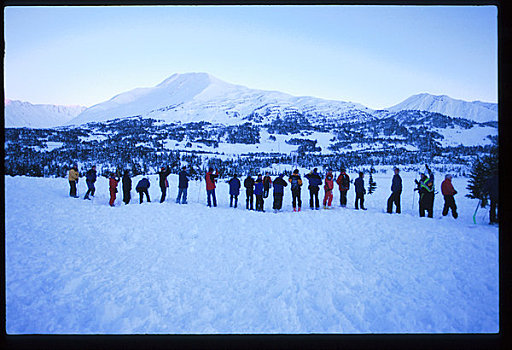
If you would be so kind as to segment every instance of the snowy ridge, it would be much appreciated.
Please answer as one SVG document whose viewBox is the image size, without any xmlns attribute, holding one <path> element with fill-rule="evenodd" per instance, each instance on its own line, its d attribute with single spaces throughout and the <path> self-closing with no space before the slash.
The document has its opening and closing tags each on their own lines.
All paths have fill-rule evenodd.
<svg viewBox="0 0 512 350">
<path fill-rule="evenodd" d="M 416 110 L 434 112 L 440 113 L 448 116 L 468 119 L 477 122 L 498 121 L 498 115 L 497 104 L 478 101 L 468 102 L 451 98 L 445 95 L 436 96 L 425 93 L 421 93 L 410 97 L 397 105 L 388 108 L 389 111 L 394 112 L 405 110 Z"/>
<path fill-rule="evenodd" d="M 62 125 L 74 118 L 86 109 L 86 107 L 80 106 L 68 106 L 44 104 L 33 104 L 16 100 L 5 99 L 4 119 L 5 127 L 20 127 L 43 128 L 48 128 Z"/>
<path fill-rule="evenodd" d="M 188 73 L 173 75 L 154 87 L 148 88 L 138 88 L 118 95 L 110 100 L 91 107 L 69 122 L 70 125 L 78 125 L 90 122 L 99 122 L 119 118 L 134 116 L 140 116 L 163 120 L 167 122 L 189 122 L 206 121 L 230 125 L 246 122 L 248 117 L 255 122 L 268 122 L 275 118 L 290 114 L 298 114 L 307 116 L 313 122 L 319 117 L 337 120 L 359 119 L 371 117 L 372 110 L 358 104 L 339 101 L 332 101 L 311 97 L 297 97 L 280 92 L 251 89 L 243 86 L 227 83 L 207 73 Z"/>
</svg>

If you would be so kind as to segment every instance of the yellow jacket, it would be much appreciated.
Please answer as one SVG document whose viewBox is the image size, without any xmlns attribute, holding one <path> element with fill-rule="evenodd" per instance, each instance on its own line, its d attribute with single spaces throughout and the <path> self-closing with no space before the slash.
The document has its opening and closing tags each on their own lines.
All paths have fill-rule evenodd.
<svg viewBox="0 0 512 350">
<path fill-rule="evenodd" d="M 69 181 L 77 181 L 79 177 L 79 172 L 75 170 L 73 169 L 74 168 L 70 169 L 68 177 Z"/>
</svg>

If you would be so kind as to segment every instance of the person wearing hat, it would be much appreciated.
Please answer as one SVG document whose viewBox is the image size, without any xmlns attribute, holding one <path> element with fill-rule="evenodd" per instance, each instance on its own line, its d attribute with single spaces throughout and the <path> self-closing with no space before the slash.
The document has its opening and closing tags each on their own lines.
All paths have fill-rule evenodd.
<svg viewBox="0 0 512 350">
<path fill-rule="evenodd" d="M 434 189 L 434 176 L 431 170 L 427 165 L 427 169 L 429 173 L 429 178 L 423 173 L 421 173 L 419 181 L 415 180 L 418 187 L 416 189 L 419 193 L 419 216 L 424 217 L 426 211 L 429 218 L 433 218 Z"/>
<path fill-rule="evenodd" d="M 308 179 L 309 184 L 308 188 L 310 193 L 310 209 L 314 209 L 319 210 L 320 205 L 319 200 L 318 193 L 319 195 L 319 186 L 322 185 L 322 181 L 320 176 L 317 171 L 317 168 L 314 168 L 311 172 L 304 176 Z"/>
<path fill-rule="evenodd" d="M 109 205 L 112 207 L 114 207 L 114 205 L 116 197 L 116 193 L 118 192 L 117 188 L 118 182 L 121 180 L 117 177 L 116 177 L 115 173 L 112 172 L 110 175 L 109 182 L 109 186 L 110 198 Z"/>
<path fill-rule="evenodd" d="M 297 204 L 299 213 L 301 210 L 301 190 L 302 182 L 301 178 L 299 174 L 299 170 L 295 169 L 292 174 L 289 178 L 288 180 L 291 184 L 292 197 L 292 201 L 293 211 L 296 212 L 297 210 Z"/>
<path fill-rule="evenodd" d="M 213 201 L 213 206 L 216 207 L 217 205 L 215 190 L 216 186 L 216 179 L 219 175 L 218 171 L 216 169 L 214 175 L 213 171 L 213 167 L 209 167 L 209 169 L 205 177 L 206 182 L 207 198 L 207 206 L 210 207 L 212 206 L 212 199 Z"/>
<path fill-rule="evenodd" d="M 284 193 L 284 189 L 287 185 L 286 181 L 283 178 L 284 174 L 279 174 L 279 176 L 274 180 L 273 185 L 273 194 L 274 198 L 273 205 L 274 212 L 281 210 Z"/>
<path fill-rule="evenodd" d="M 78 166 L 75 163 L 72 168 L 69 170 L 68 177 L 69 182 L 70 186 L 70 196 L 76 198 L 78 198 L 77 193 L 77 185 L 79 178 Z"/>
<path fill-rule="evenodd" d="M 363 177 L 364 179 L 364 174 L 363 172 L 359 172 L 359 177 L 354 181 L 354 185 L 356 194 L 355 201 L 355 209 L 359 209 L 359 203 L 362 210 L 367 210 L 364 206 L 364 194 L 366 194 L 366 190 L 364 187 L 364 182 Z"/>
<path fill-rule="evenodd" d="M 457 218 L 458 216 L 456 204 L 454 199 L 454 195 L 458 193 L 454 188 L 451 181 L 453 177 L 449 174 L 447 174 L 444 180 L 441 185 L 441 191 L 443 195 L 444 199 L 444 205 L 442 213 L 443 217 L 447 215 L 451 208 L 453 218 Z"/>
<path fill-rule="evenodd" d="M 150 182 L 149 182 L 148 178 L 144 177 L 137 183 L 136 190 L 139 194 L 140 204 L 144 203 L 143 202 L 143 196 L 145 193 L 147 201 L 148 202 L 150 202 L 150 198 L 148 190 L 150 186 Z"/>
<path fill-rule="evenodd" d="M 178 191 L 178 195 L 176 199 L 176 203 L 180 203 L 180 199 L 181 200 L 181 204 L 186 204 L 187 202 L 187 197 L 188 183 L 189 179 L 187 178 L 191 175 L 187 172 L 187 170 L 186 166 L 183 166 L 181 171 L 179 172 Z"/>
<path fill-rule="evenodd" d="M 394 175 L 392 179 L 392 183 L 391 188 L 392 193 L 388 199 L 387 204 L 387 213 L 392 213 L 393 204 L 395 204 L 396 209 L 396 213 L 401 213 L 401 207 L 400 198 L 402 190 L 402 180 L 399 174 L 399 169 L 395 167 L 394 170 Z"/>
<path fill-rule="evenodd" d="M 256 198 L 256 206 L 255 210 L 263 212 L 264 210 L 264 201 L 263 197 L 264 191 L 263 179 L 261 174 L 259 174 L 255 182 L 254 190 L 254 194 Z"/>
<path fill-rule="evenodd" d="M 246 189 L 246 209 L 249 210 L 253 210 L 254 196 L 254 180 L 249 173 L 248 175 L 244 181 L 244 186 Z"/>
<path fill-rule="evenodd" d="M 323 205 L 324 209 L 331 208 L 331 206 L 333 198 L 333 190 L 334 186 L 333 175 L 331 171 L 329 170 L 326 175 L 325 182 L 324 180 L 325 186 L 324 184 L 325 195 L 323 201 Z"/>
<path fill-rule="evenodd" d="M 263 178 L 263 182 L 264 190 L 263 197 L 266 198 L 268 197 L 270 188 L 272 185 L 272 181 L 268 171 Z"/>
<path fill-rule="evenodd" d="M 161 169 L 159 173 L 158 172 L 159 178 L 159 183 L 162 195 L 161 196 L 160 203 L 164 203 L 166 196 L 166 191 L 169 186 L 168 184 L 167 177 L 171 172 L 171 170 L 168 165 L 167 167 L 161 167 Z"/>
<path fill-rule="evenodd" d="M 88 189 L 84 197 L 84 199 L 86 199 L 90 200 L 89 195 L 94 196 L 95 191 L 94 182 L 95 184 L 97 178 L 96 167 L 94 164 L 86 173 L 86 182 Z"/>
<path fill-rule="evenodd" d="M 240 188 L 241 184 L 239 178 L 238 180 L 237 174 L 234 174 L 233 176 L 228 182 L 230 189 L 229 188 L 230 198 L 230 207 L 233 207 L 233 199 L 234 201 L 234 208 L 237 208 L 238 198 L 238 196 L 240 192 Z"/>
<path fill-rule="evenodd" d="M 344 168 L 343 169 L 342 167 L 341 172 L 336 181 L 336 182 L 339 186 L 340 196 L 340 206 L 342 207 L 346 207 L 347 201 L 347 191 L 349 190 L 350 184 L 350 179 Z"/>
</svg>

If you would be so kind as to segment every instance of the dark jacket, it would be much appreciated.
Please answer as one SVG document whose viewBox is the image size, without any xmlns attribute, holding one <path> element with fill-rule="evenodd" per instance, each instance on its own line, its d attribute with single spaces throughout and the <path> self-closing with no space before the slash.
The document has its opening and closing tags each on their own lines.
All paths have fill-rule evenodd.
<svg viewBox="0 0 512 350">
<path fill-rule="evenodd" d="M 238 196 L 240 191 L 240 188 L 241 184 L 239 179 L 235 177 L 234 177 L 228 181 L 230 188 L 230 195 Z"/>
<path fill-rule="evenodd" d="M 96 181 L 97 177 L 97 175 L 96 170 L 92 169 L 91 169 L 87 171 L 86 176 L 86 181 L 89 182 L 94 183 Z"/>
<path fill-rule="evenodd" d="M 350 179 L 348 175 L 344 172 L 342 172 L 338 177 L 336 181 L 336 182 L 339 186 L 339 190 L 342 191 L 346 191 L 349 189 L 350 185 Z"/>
<path fill-rule="evenodd" d="M 178 187 L 181 188 L 188 188 L 188 180 L 189 182 L 188 176 L 190 176 L 191 175 L 184 170 L 183 170 L 179 172 L 179 182 Z"/>
<path fill-rule="evenodd" d="M 490 178 L 487 181 L 484 186 L 484 192 L 489 195 L 490 199 L 494 201 L 498 201 L 499 199 L 499 180 L 498 175 L 495 175 Z"/>
<path fill-rule="evenodd" d="M 268 190 L 272 184 L 272 181 L 270 176 L 267 176 L 263 177 L 263 183 L 265 190 Z"/>
<path fill-rule="evenodd" d="M 262 179 L 260 180 L 257 179 L 255 182 L 254 194 L 257 195 L 263 195 L 263 183 Z"/>
<path fill-rule="evenodd" d="M 281 175 L 274 180 L 273 185 L 274 193 L 284 193 L 284 187 L 288 186 L 286 182 Z"/>
<path fill-rule="evenodd" d="M 291 189 L 293 193 L 293 190 L 299 190 L 302 185 L 302 180 L 299 174 L 291 174 L 288 180 L 291 184 Z"/>
<path fill-rule="evenodd" d="M 392 192 L 396 192 L 401 193 L 402 191 L 402 181 L 401 177 L 397 174 L 396 173 L 393 177 L 392 181 L 391 190 Z"/>
<path fill-rule="evenodd" d="M 366 193 L 366 191 L 364 187 L 364 182 L 363 178 L 359 177 L 354 181 L 355 192 L 358 193 Z"/>
<path fill-rule="evenodd" d="M 254 190 L 254 184 L 255 182 L 253 178 L 249 175 L 244 181 L 244 186 L 247 190 L 252 191 Z"/>
<path fill-rule="evenodd" d="M 149 180 L 146 178 L 142 178 L 138 183 L 136 187 L 136 191 L 138 191 L 138 192 L 143 190 L 147 190 L 150 186 Z"/>
<path fill-rule="evenodd" d="M 123 174 L 122 181 L 123 191 L 130 191 L 132 187 L 132 182 L 130 177 L 128 176 L 130 175 L 125 174 L 124 176 Z"/>
<path fill-rule="evenodd" d="M 320 176 L 317 172 L 313 172 L 313 171 L 308 174 L 304 176 L 309 180 L 309 184 L 308 188 L 314 188 L 318 190 L 320 185 L 322 185 L 322 180 Z"/>
<path fill-rule="evenodd" d="M 168 167 L 164 170 L 162 170 L 158 173 L 159 177 L 159 183 L 160 187 L 168 187 L 167 182 L 167 176 L 171 173 L 171 169 Z"/>
</svg>

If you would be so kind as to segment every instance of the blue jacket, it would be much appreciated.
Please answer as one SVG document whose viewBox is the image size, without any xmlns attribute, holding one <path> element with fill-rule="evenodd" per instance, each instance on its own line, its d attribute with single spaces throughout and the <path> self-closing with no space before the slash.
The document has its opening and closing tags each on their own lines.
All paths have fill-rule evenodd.
<svg viewBox="0 0 512 350">
<path fill-rule="evenodd" d="M 392 181 L 391 190 L 393 192 L 400 192 L 401 194 L 402 188 L 402 181 L 401 177 L 397 174 L 396 173 L 393 177 Z"/>
<path fill-rule="evenodd" d="M 148 189 L 150 186 L 149 180 L 146 178 L 142 178 L 138 183 L 136 187 L 136 191 L 139 191 Z"/>
<path fill-rule="evenodd" d="M 96 181 L 97 177 L 96 171 L 92 169 L 91 169 L 87 171 L 86 176 L 86 181 L 89 182 L 94 183 Z"/>
<path fill-rule="evenodd" d="M 263 195 L 263 191 L 264 189 L 262 180 L 258 181 L 258 179 L 255 183 L 254 194 L 257 195 Z"/>
<path fill-rule="evenodd" d="M 191 176 L 184 170 L 183 170 L 179 172 L 179 182 L 178 187 L 181 188 L 188 188 L 188 180 L 189 182 L 188 176 Z"/>
<path fill-rule="evenodd" d="M 274 180 L 273 185 L 274 193 L 284 193 L 284 187 L 288 186 L 286 182 L 281 175 Z"/>
<path fill-rule="evenodd" d="M 229 190 L 230 195 L 238 196 L 240 192 L 240 188 L 241 184 L 239 179 L 234 177 L 228 181 L 230 188 L 230 192 Z"/>
<path fill-rule="evenodd" d="M 322 180 L 320 176 L 317 172 L 312 172 L 304 176 L 308 179 L 309 183 L 309 188 L 314 187 L 318 188 L 321 184 L 322 186 Z"/>
<path fill-rule="evenodd" d="M 357 177 L 359 178 L 355 179 L 354 184 L 356 193 L 364 193 L 366 192 L 364 188 L 364 182 L 363 178 Z"/>
</svg>

